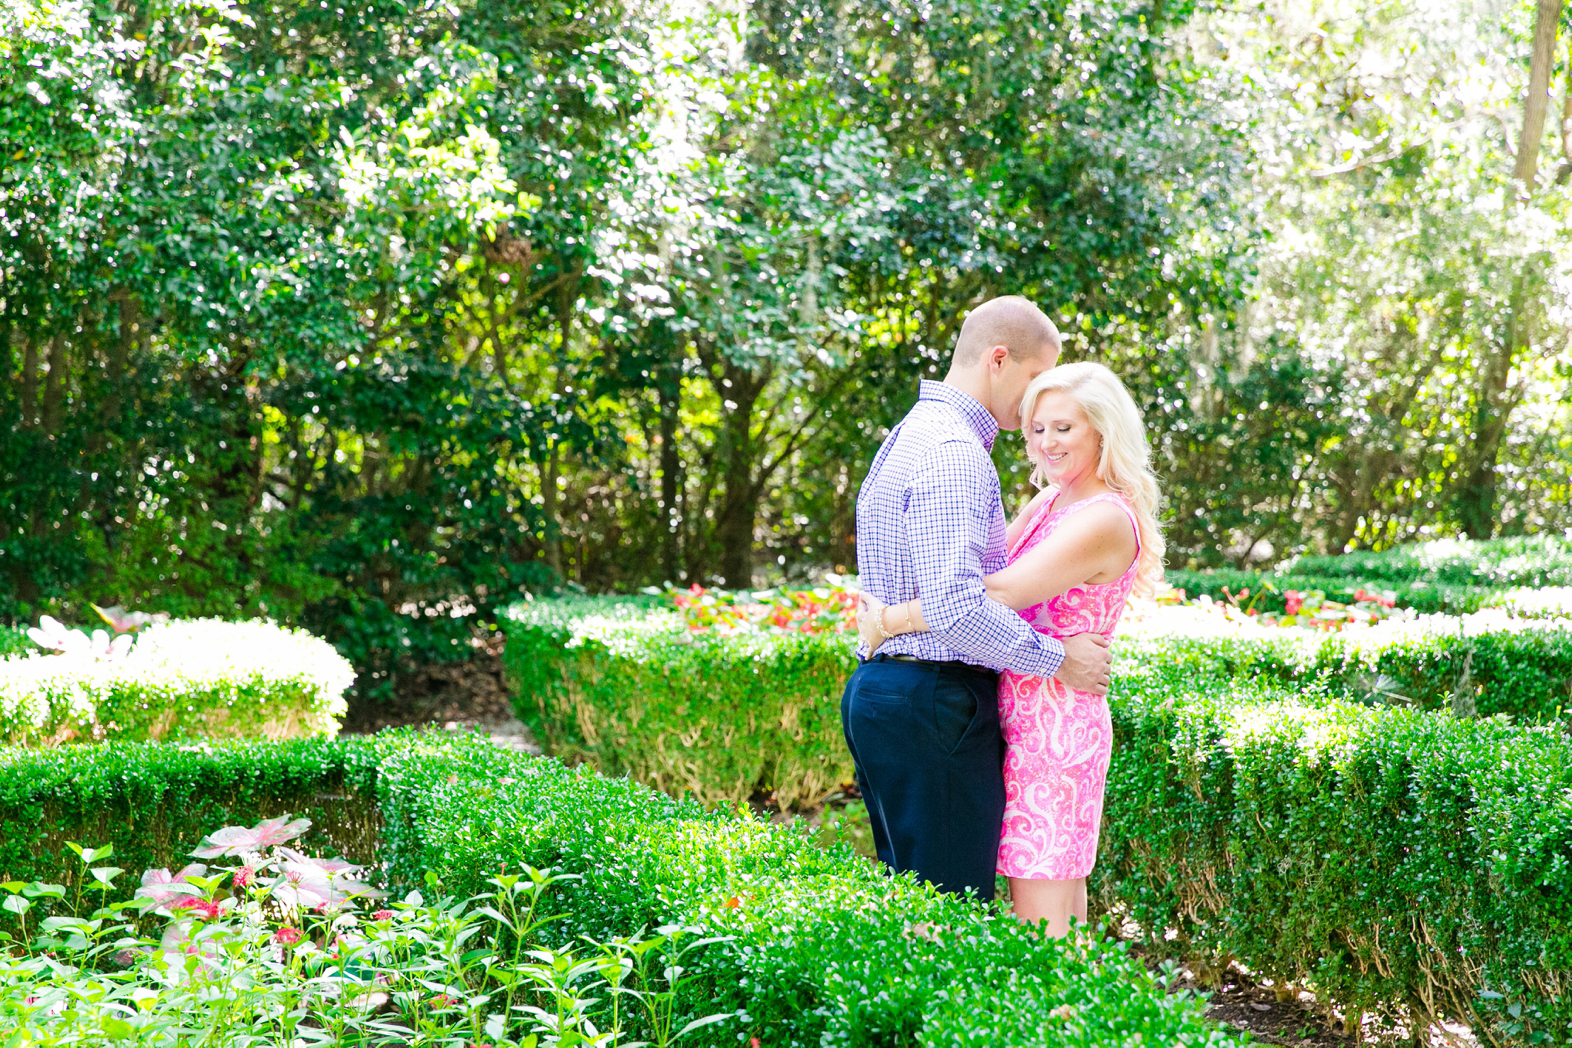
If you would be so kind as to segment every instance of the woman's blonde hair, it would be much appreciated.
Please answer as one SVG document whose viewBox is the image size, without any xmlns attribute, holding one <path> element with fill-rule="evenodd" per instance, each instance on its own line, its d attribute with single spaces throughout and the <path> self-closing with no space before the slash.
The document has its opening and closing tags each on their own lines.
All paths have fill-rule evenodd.
<svg viewBox="0 0 1572 1048">
<path fill-rule="evenodd" d="M 1023 433 L 1030 435 L 1030 421 L 1042 393 L 1064 392 L 1077 402 L 1102 440 L 1096 473 L 1103 482 L 1126 499 L 1135 511 L 1141 548 L 1137 563 L 1136 593 L 1149 596 L 1161 579 L 1165 545 L 1157 517 L 1161 500 L 1158 482 L 1150 467 L 1151 455 L 1143 420 L 1132 397 L 1117 376 L 1105 366 L 1090 362 L 1075 362 L 1050 369 L 1037 376 L 1025 389 L 1020 410 Z M 1046 485 L 1041 462 L 1028 450 L 1034 466 L 1031 481 L 1040 488 Z"/>
</svg>

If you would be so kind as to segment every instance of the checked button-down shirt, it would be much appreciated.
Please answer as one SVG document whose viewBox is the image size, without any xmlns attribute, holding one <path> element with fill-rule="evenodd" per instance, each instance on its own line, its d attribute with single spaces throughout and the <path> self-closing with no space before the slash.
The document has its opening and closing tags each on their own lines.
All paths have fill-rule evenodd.
<svg viewBox="0 0 1572 1048">
<path fill-rule="evenodd" d="M 885 439 L 860 489 L 856 511 L 859 576 L 863 589 L 891 605 L 920 596 L 929 631 L 899 635 L 880 646 L 880 653 L 903 654 L 934 661 L 955 661 L 1046 677 L 1058 672 L 1065 653 L 1059 640 L 1037 633 L 1013 610 L 987 598 L 982 577 L 1006 566 L 1006 525 L 998 476 L 989 455 L 999 428 L 990 414 L 975 399 L 944 383 L 923 380 L 917 404 Z"/>
</svg>

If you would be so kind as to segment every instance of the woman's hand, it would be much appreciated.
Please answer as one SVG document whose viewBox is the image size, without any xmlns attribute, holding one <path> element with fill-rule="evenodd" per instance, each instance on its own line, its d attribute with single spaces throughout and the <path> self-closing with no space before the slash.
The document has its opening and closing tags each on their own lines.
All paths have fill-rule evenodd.
<svg viewBox="0 0 1572 1048">
<path fill-rule="evenodd" d="M 870 657 L 884 641 L 885 637 L 878 624 L 878 616 L 882 616 L 886 605 L 877 598 L 863 591 L 861 595 L 857 617 L 858 632 L 862 640 L 868 644 Z"/>
</svg>

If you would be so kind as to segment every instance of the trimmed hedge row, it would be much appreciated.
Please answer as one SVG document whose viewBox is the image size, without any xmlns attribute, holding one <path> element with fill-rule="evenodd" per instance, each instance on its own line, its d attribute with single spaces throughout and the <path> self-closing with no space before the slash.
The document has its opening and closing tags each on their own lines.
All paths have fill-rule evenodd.
<svg viewBox="0 0 1572 1048">
<path fill-rule="evenodd" d="M 1237 956 L 1253 971 L 1291 985 L 1307 984 L 1343 1004 L 1393 1016 L 1395 1002 L 1423 1018 L 1462 1018 L 1493 1043 L 1572 1043 L 1572 743 L 1559 727 L 1518 729 L 1492 720 L 1462 720 L 1409 710 L 1373 709 L 1323 698 L 1312 705 L 1285 694 L 1264 697 L 1244 691 L 1208 696 L 1123 688 L 1111 704 L 1116 736 L 1100 855 L 1090 886 L 1100 906 L 1129 914 L 1157 940 L 1177 934 L 1181 951 L 1213 958 Z"/>
<path fill-rule="evenodd" d="M 1096 890 L 1103 906 L 1129 912 L 1159 940 L 1174 928 L 1183 951 L 1215 960 L 1232 955 L 1266 976 L 1311 984 L 1330 1000 L 1391 1013 L 1394 1003 L 1424 1016 L 1462 1017 L 1496 1040 L 1572 1039 L 1572 886 L 1572 748 L 1560 727 L 1535 728 L 1348 701 L 1356 677 L 1391 671 L 1412 674 L 1405 686 L 1447 706 L 1459 661 L 1472 666 L 1472 690 L 1484 713 L 1515 704 L 1527 716 L 1567 681 L 1568 625 L 1509 623 L 1517 631 L 1428 635 L 1419 621 L 1355 635 L 1272 629 L 1255 636 L 1136 637 L 1120 641 L 1114 701 L 1116 744 Z M 742 704 L 793 691 L 792 662 L 774 663 L 759 638 L 670 638 L 658 615 L 623 606 L 582 625 L 574 618 L 609 606 L 580 602 L 567 609 L 539 608 L 509 625 L 509 647 L 527 652 L 529 679 L 561 691 L 524 691 L 520 704 L 570 730 L 583 722 L 596 731 L 618 713 L 611 701 L 620 682 L 633 726 L 622 729 L 646 756 L 659 748 L 637 738 L 639 724 L 675 734 L 684 725 L 719 723 Z M 736 767 L 729 750 L 805 749 L 803 738 L 782 738 L 761 717 L 746 734 L 694 733 L 682 759 Z M 829 757 L 844 753 L 834 705 L 852 661 L 849 644 L 825 642 L 813 680 L 841 667 L 834 681 L 820 685 L 825 712 L 815 746 Z M 589 759 L 631 763 L 607 741 Z M 486 857 L 445 835 L 438 848 Z M 1366 651 L 1356 641 L 1379 634 L 1385 646 Z M 574 689 L 570 673 L 593 675 Z"/>
<path fill-rule="evenodd" d="M 67 840 L 90 846 L 114 843 L 116 864 L 132 870 L 181 866 L 203 836 L 221 825 L 255 822 L 257 813 L 307 815 L 314 823 L 306 844 L 362 861 L 371 861 L 378 836 L 379 817 L 374 788 L 378 749 L 365 739 L 331 740 L 316 738 L 273 743 L 253 741 L 184 747 L 158 743 L 111 743 L 50 749 L 0 748 L 0 879 L 77 884 L 82 866 L 66 846 Z"/>
<path fill-rule="evenodd" d="M 198 793 L 229 790 L 225 821 L 279 814 L 278 803 L 349 784 L 360 797 L 375 795 L 383 817 L 383 854 L 394 882 L 411 883 L 428 868 L 440 876 L 443 890 L 462 894 L 480 889 L 491 871 L 527 864 L 579 875 L 552 888 L 551 911 L 563 915 L 544 932 L 564 946 L 583 933 L 604 939 L 672 923 L 720 938 L 684 959 L 693 978 L 678 993 L 676 1026 L 719 1009 L 738 1017 L 692 1034 L 695 1043 L 812 1046 L 896 1045 L 1025 1046 L 1049 1043 L 1075 1046 L 1220 1045 L 1241 1043 L 1236 1035 L 1205 1022 L 1197 999 L 1170 995 L 1122 943 L 1046 943 L 1001 912 L 886 876 L 842 847 L 825 851 L 795 830 L 670 799 L 641 786 L 448 736 L 393 733 L 367 740 L 214 747 L 211 753 L 182 752 L 166 745 L 34 753 L 0 762 L 0 798 L 25 798 L 0 809 L 8 834 L 14 817 L 54 812 L 47 833 L 73 839 L 103 825 L 78 802 L 74 775 L 98 783 L 99 802 L 110 807 L 191 783 Z M 133 830 L 110 823 L 118 861 L 178 806 L 144 806 L 145 823 Z M 164 833 L 178 851 L 194 843 L 180 814 Z M 272 790 L 262 788 L 242 769 L 250 764 Z M 36 782 L 53 759 L 61 768 Z"/>
<path fill-rule="evenodd" d="M 1342 576 L 1306 575 L 1297 570 L 1291 574 L 1234 570 L 1197 570 L 1169 569 L 1165 571 L 1165 581 L 1192 599 L 1205 595 L 1219 602 L 1248 589 L 1250 595 L 1241 601 L 1263 612 L 1283 613 L 1285 606 L 1284 593 L 1290 590 L 1302 592 L 1321 591 L 1331 600 L 1350 605 L 1361 587 L 1388 590 L 1396 594 L 1396 606 L 1424 613 L 1464 614 L 1497 605 L 1505 591 L 1494 587 L 1367 579 Z M 1276 588 L 1276 592 L 1266 590 L 1264 582 Z"/>
<path fill-rule="evenodd" d="M 51 746 L 74 740 L 263 737 L 275 739 L 337 732 L 340 718 L 347 709 L 343 695 L 355 677 L 353 667 L 326 642 L 306 632 L 259 621 L 234 622 L 207 619 L 175 621 L 146 627 L 125 657 L 99 660 L 86 655 L 40 654 L 0 658 L 0 744 Z"/>
<path fill-rule="evenodd" d="M 1350 605 L 1361 588 L 1393 592 L 1396 606 L 1428 614 L 1461 615 L 1495 607 L 1523 617 L 1560 617 L 1572 615 L 1572 587 L 1553 587 L 1536 589 L 1368 579 L 1362 577 L 1332 576 L 1227 570 L 1196 571 L 1169 569 L 1165 574 L 1167 582 L 1193 599 L 1204 595 L 1221 602 L 1246 590 L 1250 594 L 1239 602 L 1262 612 L 1282 613 L 1285 609 L 1285 593 L 1293 589 L 1302 593 L 1320 590 L 1328 599 Z"/>
<path fill-rule="evenodd" d="M 1405 545 L 1379 553 L 1359 552 L 1334 555 L 1299 556 L 1283 566 L 1287 574 L 1346 578 L 1357 584 L 1415 582 L 1468 586 L 1509 587 L 1572 586 L 1572 536 L 1539 535 L 1486 540 L 1439 540 Z"/>
<path fill-rule="evenodd" d="M 1116 677 L 1158 672 L 1164 680 L 1228 680 L 1263 676 L 1300 686 L 1319 680 L 1345 696 L 1370 702 L 1486 716 L 1505 714 L 1531 722 L 1556 718 L 1572 707 L 1572 619 L 1519 620 L 1489 612 L 1461 617 L 1432 616 L 1406 622 L 1390 621 L 1368 630 L 1322 633 L 1293 629 L 1258 629 L 1249 624 L 1220 629 L 1198 614 L 1195 634 L 1139 632 L 1116 644 Z"/>
<path fill-rule="evenodd" d="M 690 633 L 676 614 L 642 599 L 576 598 L 566 601 L 537 601 L 510 609 L 500 621 L 507 638 L 504 658 L 514 690 L 514 707 L 549 752 L 572 763 L 585 762 L 604 774 L 625 775 L 674 795 L 688 794 L 711 806 L 770 794 L 783 809 L 812 806 L 854 774 L 838 720 L 842 685 L 855 666 L 851 638 L 840 635 Z M 1465 710 L 1542 720 L 1572 706 L 1572 621 L 1515 621 L 1496 614 L 1465 620 L 1435 619 L 1389 624 L 1362 634 L 1238 628 L 1176 636 L 1137 635 L 1118 641 L 1115 672 L 1124 677 L 1156 673 L 1162 686 L 1263 676 L 1303 688 L 1318 680 L 1335 693 L 1368 701 Z"/>
<path fill-rule="evenodd" d="M 810 805 L 853 776 L 853 766 L 841 735 L 839 705 L 844 682 L 854 664 L 851 637 L 832 634 L 690 634 L 677 614 L 642 598 L 579 598 L 566 601 L 536 601 L 510 608 L 499 621 L 507 639 L 503 658 L 515 690 L 515 709 L 548 751 L 573 763 L 585 762 L 606 775 L 625 775 L 674 795 L 688 794 L 709 806 L 771 792 L 782 809 Z"/>
</svg>

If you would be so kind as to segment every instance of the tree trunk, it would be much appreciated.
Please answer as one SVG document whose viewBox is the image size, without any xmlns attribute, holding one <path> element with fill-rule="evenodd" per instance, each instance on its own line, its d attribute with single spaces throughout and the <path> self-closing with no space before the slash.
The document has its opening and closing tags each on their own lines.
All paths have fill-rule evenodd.
<svg viewBox="0 0 1572 1048">
<path fill-rule="evenodd" d="M 1549 87 L 1554 58 L 1555 37 L 1563 0 L 1538 0 L 1528 93 L 1524 105 L 1524 120 L 1517 152 L 1514 176 L 1530 191 L 1534 188 L 1539 154 L 1550 95 Z"/>
<path fill-rule="evenodd" d="M 49 341 L 48 369 L 42 408 L 42 418 L 44 429 L 52 435 L 58 432 L 62 423 L 66 358 L 66 349 L 64 337 L 57 335 Z"/>
<path fill-rule="evenodd" d="M 564 579 L 561 560 L 561 535 L 559 523 L 558 490 L 557 480 L 560 474 L 560 448 L 553 438 L 542 472 L 542 511 L 545 518 L 545 526 L 543 536 L 543 553 L 545 562 L 557 579 Z"/>
<path fill-rule="evenodd" d="M 757 494 L 754 476 L 756 450 L 753 435 L 753 415 L 757 400 L 768 380 L 767 372 L 756 373 L 729 363 L 722 368 L 724 379 L 718 388 L 725 410 L 721 435 L 724 491 L 716 525 L 716 535 L 720 545 L 719 573 L 724 584 L 731 588 L 746 588 L 752 585 L 753 534 L 757 511 Z"/>
<path fill-rule="evenodd" d="M 678 564 L 678 526 L 680 519 L 679 498 L 681 465 L 677 440 L 680 389 L 674 384 L 661 383 L 658 390 L 660 414 L 659 420 L 661 488 L 660 502 L 661 516 L 661 547 L 662 565 L 666 582 L 673 582 L 679 577 Z"/>
<path fill-rule="evenodd" d="M 36 340 L 23 333 L 23 360 L 21 380 L 21 398 L 22 424 L 27 427 L 35 426 L 37 419 L 37 385 L 38 357 Z"/>
<path fill-rule="evenodd" d="M 1496 465 L 1510 410 L 1506 393 L 1512 365 L 1517 349 L 1528 342 L 1524 332 L 1525 278 L 1521 273 L 1515 282 L 1505 337 L 1495 345 L 1495 352 L 1482 365 L 1473 423 L 1472 455 L 1468 473 L 1461 485 L 1457 500 L 1460 524 L 1466 536 L 1472 539 L 1487 539 L 1493 536 L 1498 524 L 1495 502 L 1497 480 Z"/>
</svg>

